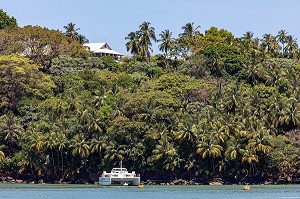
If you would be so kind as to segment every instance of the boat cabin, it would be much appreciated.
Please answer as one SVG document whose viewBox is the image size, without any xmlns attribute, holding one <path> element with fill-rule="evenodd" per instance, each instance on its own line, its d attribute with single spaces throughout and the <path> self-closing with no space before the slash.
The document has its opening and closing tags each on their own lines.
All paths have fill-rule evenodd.
<svg viewBox="0 0 300 199">
<path fill-rule="evenodd" d="M 127 169 L 125 168 L 113 168 L 111 171 L 111 173 L 128 173 Z"/>
<path fill-rule="evenodd" d="M 110 173 L 108 173 L 105 171 L 104 170 L 99 180 L 99 184 L 102 185 L 123 184 L 121 185 L 134 185 L 136 186 L 140 184 L 140 175 L 136 174 L 135 171 L 130 172 L 129 173 L 127 169 L 122 167 L 122 160 L 121 162 L 121 167 L 119 168 L 113 168 Z"/>
</svg>

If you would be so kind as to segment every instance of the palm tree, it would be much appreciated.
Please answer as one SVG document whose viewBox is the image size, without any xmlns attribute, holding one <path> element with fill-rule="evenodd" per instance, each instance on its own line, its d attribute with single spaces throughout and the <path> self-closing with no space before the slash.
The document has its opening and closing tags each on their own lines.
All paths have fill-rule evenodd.
<svg viewBox="0 0 300 199">
<path fill-rule="evenodd" d="M 271 51 L 272 47 L 271 48 L 272 38 L 273 36 L 270 34 L 264 34 L 263 37 L 262 41 L 263 43 L 267 48 L 267 51 L 270 55 Z"/>
<path fill-rule="evenodd" d="M 102 130 L 99 123 L 100 123 L 100 119 L 95 109 L 93 109 L 91 113 L 91 116 L 88 123 L 87 130 L 90 132 L 96 132 L 101 133 L 102 131 Z"/>
<path fill-rule="evenodd" d="M 285 44 L 287 40 L 287 34 L 289 33 L 284 30 L 280 30 L 278 33 L 277 37 L 278 41 L 282 43 L 282 55 L 284 56 L 285 53 L 284 52 L 285 47 L 284 44 Z"/>
<path fill-rule="evenodd" d="M 101 151 L 105 149 L 107 147 L 106 138 L 104 136 L 100 136 L 99 134 L 98 138 L 92 138 L 91 143 L 91 151 L 92 153 L 96 152 L 100 154 L 101 154 Z"/>
<path fill-rule="evenodd" d="M 212 166 L 212 175 L 214 174 L 215 168 L 215 163 L 214 158 L 222 156 L 223 147 L 220 145 L 219 144 L 216 139 L 213 139 L 210 135 L 206 135 L 199 143 L 197 147 L 198 147 L 196 153 L 200 154 L 203 159 L 205 159 L 207 156 L 210 160 L 211 158 Z"/>
<path fill-rule="evenodd" d="M 69 37 L 75 41 L 76 41 L 81 44 L 88 43 L 89 41 L 86 37 L 78 33 L 77 31 L 81 29 L 79 28 L 75 28 L 76 24 L 72 23 L 67 24 L 69 25 L 62 27 L 64 28 L 66 32 L 65 31 L 65 35 Z"/>
<path fill-rule="evenodd" d="M 278 53 L 278 51 L 280 48 L 280 47 L 276 39 L 276 37 L 275 37 L 270 34 L 266 34 L 264 35 L 263 36 L 262 42 L 267 48 L 267 53 L 272 57 L 276 57 Z"/>
<path fill-rule="evenodd" d="M 61 119 L 65 116 L 67 107 L 67 105 L 64 101 L 60 100 L 55 104 L 55 106 L 53 108 L 53 119 Z"/>
<path fill-rule="evenodd" d="M 154 156 L 154 160 L 163 160 L 163 162 L 164 168 L 168 170 L 170 167 L 173 171 L 175 167 L 174 161 L 176 160 L 177 155 L 177 151 L 173 143 L 172 143 L 168 140 L 171 139 L 167 134 L 168 133 L 164 133 L 161 137 L 161 139 L 160 139 L 155 147 L 156 148 L 152 151 Z"/>
<path fill-rule="evenodd" d="M 248 145 L 251 150 L 255 152 L 262 152 L 262 154 L 266 154 L 270 152 L 273 147 L 272 140 L 272 136 L 270 135 L 268 130 L 260 124 L 256 127 L 255 132 L 256 133 L 252 133 L 251 138 L 248 142 Z"/>
<path fill-rule="evenodd" d="M 164 56 L 167 63 L 168 56 L 173 44 L 172 34 L 173 33 L 168 30 L 164 30 L 166 31 L 162 31 L 160 35 L 158 35 L 162 38 L 159 41 L 162 43 L 159 46 L 159 50 L 163 52 L 164 52 Z"/>
<path fill-rule="evenodd" d="M 276 128 L 281 125 L 283 121 L 282 119 L 284 115 L 285 104 L 284 101 L 285 97 L 283 100 L 280 96 L 275 96 L 274 98 L 270 99 L 270 104 L 268 109 L 270 113 L 271 114 L 269 114 L 272 122 L 272 126 L 273 124 Z"/>
<path fill-rule="evenodd" d="M 243 35 L 242 40 L 245 41 L 251 41 L 253 39 L 254 33 L 250 32 L 252 31 L 248 31 L 244 34 Z"/>
<path fill-rule="evenodd" d="M 83 105 L 78 112 L 78 117 L 77 115 L 79 123 L 80 124 L 84 127 L 88 127 L 88 125 L 92 117 L 92 115 L 89 108 L 88 108 L 84 105 Z"/>
<path fill-rule="evenodd" d="M 20 137 L 22 132 L 24 131 L 19 118 L 18 118 L 11 112 L 7 114 L 0 117 L 0 135 L 3 135 L 3 140 L 5 140 L 8 144 L 13 145 L 11 144 L 16 144 L 16 142 Z"/>
<path fill-rule="evenodd" d="M 5 155 L 3 151 L 3 148 L 6 146 L 2 145 L 0 147 L 0 163 L 5 159 Z"/>
<path fill-rule="evenodd" d="M 35 129 L 31 129 L 27 131 L 26 132 L 26 139 L 28 139 L 30 145 L 30 149 L 34 150 L 38 152 L 42 151 L 44 146 L 44 138 L 43 133 L 38 131 Z"/>
<path fill-rule="evenodd" d="M 281 119 L 280 118 L 280 123 L 283 124 L 294 126 L 300 126 L 300 106 L 298 100 L 292 97 L 293 98 L 289 98 L 285 107 L 283 111 L 283 115 Z"/>
<path fill-rule="evenodd" d="M 196 125 L 192 123 L 194 121 L 192 121 L 188 118 L 184 118 L 187 120 L 184 120 L 178 124 L 178 131 L 176 132 L 174 132 L 176 138 L 183 141 L 187 141 L 189 143 L 195 143 L 197 139 L 198 136 L 197 133 Z"/>
<path fill-rule="evenodd" d="M 223 147 L 218 144 L 215 139 L 213 139 L 208 136 L 207 136 L 203 139 L 205 140 L 200 141 L 198 145 L 197 153 L 200 154 L 203 159 L 207 158 L 205 157 L 209 157 L 213 158 L 218 157 L 222 155 Z"/>
<path fill-rule="evenodd" d="M 80 44 L 90 43 L 89 42 L 89 40 L 84 36 L 80 34 L 79 33 L 77 40 Z"/>
<path fill-rule="evenodd" d="M 89 156 L 90 152 L 90 147 L 86 141 L 85 141 L 84 137 L 79 134 L 76 134 L 71 141 L 71 148 L 73 148 L 72 150 L 72 154 L 73 156 L 77 156 L 77 155 L 84 159 Z"/>
<path fill-rule="evenodd" d="M 76 24 L 75 24 L 71 22 L 72 23 L 68 23 L 67 26 L 62 27 L 64 28 L 66 32 L 65 31 L 65 35 L 71 38 L 76 41 L 78 41 L 79 37 L 79 35 L 77 31 L 81 29 L 79 28 L 75 28 Z"/>
<path fill-rule="evenodd" d="M 55 132 L 52 131 L 50 132 L 46 135 L 46 140 L 45 138 L 44 144 L 45 150 L 50 149 L 51 153 L 52 164 L 54 173 L 54 176 L 56 176 L 55 160 L 54 157 L 54 149 L 56 148 L 57 144 L 56 140 L 55 139 L 57 136 Z"/>
<path fill-rule="evenodd" d="M 59 132 L 58 134 L 57 132 L 56 140 L 59 153 L 60 151 L 61 161 L 61 168 L 62 178 L 64 174 L 64 150 L 67 146 L 68 142 L 67 138 L 65 134 L 61 132 Z"/>
<path fill-rule="evenodd" d="M 243 151 L 242 162 L 242 163 L 246 163 L 249 164 L 249 168 L 250 167 L 248 172 L 249 174 L 250 177 L 251 175 L 251 171 L 252 169 L 252 174 L 254 174 L 254 164 L 259 162 L 258 157 L 253 151 L 248 148 L 247 148 Z"/>
<path fill-rule="evenodd" d="M 243 37 L 241 37 L 242 43 L 241 41 L 243 52 L 244 50 L 244 54 L 247 54 L 249 52 L 253 45 L 252 42 L 253 44 L 253 35 L 254 35 L 251 31 L 247 31 L 244 35 L 243 33 Z"/>
<path fill-rule="evenodd" d="M 272 65 L 269 66 L 270 70 L 269 74 L 267 74 L 265 75 L 266 79 L 266 84 L 269 85 L 273 86 L 275 85 L 282 80 L 283 80 L 284 77 L 283 70 L 275 67 Z"/>
<path fill-rule="evenodd" d="M 212 130 L 211 134 L 218 142 L 223 143 L 228 139 L 230 131 L 229 128 L 231 128 L 227 125 L 221 122 L 223 121 L 220 120 L 216 120 L 216 121 L 211 123 Z"/>
<path fill-rule="evenodd" d="M 260 79 L 263 79 L 264 75 L 264 68 L 262 64 L 261 63 L 257 63 L 251 64 L 253 63 L 248 63 L 243 70 L 244 70 L 246 77 L 245 77 L 249 83 L 253 85 L 257 84 Z"/>
<path fill-rule="evenodd" d="M 240 159 L 242 156 L 243 152 L 245 149 L 245 142 L 247 139 L 247 132 L 245 131 L 236 131 L 234 135 L 230 136 L 229 141 L 228 139 L 227 146 L 228 146 L 225 152 L 226 157 L 231 160 L 242 160 Z"/>
<path fill-rule="evenodd" d="M 280 148 L 276 150 L 277 151 L 272 154 L 272 159 L 275 163 L 281 173 L 282 173 L 286 176 L 290 176 L 291 174 L 292 173 L 296 171 L 297 173 L 297 162 L 299 165 L 299 150 L 294 146 L 290 144 L 282 146 Z"/>
<path fill-rule="evenodd" d="M 182 29 L 185 31 L 183 33 L 179 34 L 179 37 L 189 38 L 193 38 L 199 36 L 200 36 L 200 32 L 199 32 L 198 28 L 200 28 L 200 26 L 198 26 L 194 28 L 194 23 L 186 23 L 183 27 L 182 25 Z"/>
<path fill-rule="evenodd" d="M 154 109 L 157 105 L 157 103 L 155 99 L 153 98 L 155 97 L 150 97 L 147 101 L 146 103 L 142 103 L 140 108 L 140 112 L 137 116 L 138 119 L 142 121 L 145 121 L 150 123 L 151 121 L 154 110 Z"/>
<path fill-rule="evenodd" d="M 127 37 L 124 38 L 127 40 L 129 40 L 126 44 L 127 51 L 131 51 L 129 52 L 134 55 L 138 55 L 139 53 L 139 37 L 137 33 L 135 32 L 130 32 Z"/>
<path fill-rule="evenodd" d="M 70 116 L 70 115 L 72 116 L 76 115 L 77 112 L 80 106 L 81 101 L 77 95 L 73 92 L 70 92 L 70 94 L 68 94 L 66 98 L 67 106 L 66 111 L 67 109 L 67 115 Z"/>
<path fill-rule="evenodd" d="M 297 41 L 297 39 L 290 35 L 291 36 L 287 36 L 286 41 L 287 44 L 284 50 L 286 54 L 287 54 L 289 58 L 295 58 L 297 54 L 298 50 L 299 52 Z"/>
<path fill-rule="evenodd" d="M 108 160 L 112 162 L 117 162 L 123 160 L 125 155 L 126 155 L 127 151 L 126 146 L 124 145 L 117 145 L 116 143 L 110 142 L 106 148 L 105 155 L 104 154 L 104 159 Z"/>
<path fill-rule="evenodd" d="M 236 82 L 233 86 L 229 92 L 228 91 L 224 97 L 224 106 L 226 110 L 230 112 L 235 113 L 236 111 L 240 106 L 239 101 L 240 103 L 240 97 L 241 93 L 242 83 L 238 82 Z"/>
<path fill-rule="evenodd" d="M 151 41 L 152 39 L 155 43 L 157 40 L 155 34 L 155 29 L 149 25 L 152 25 L 148 22 L 145 22 L 139 26 L 138 36 L 139 38 L 139 45 L 141 56 L 142 56 L 144 60 L 150 60 L 150 50 L 152 53 L 151 45 L 152 47 L 152 43 Z"/>
<path fill-rule="evenodd" d="M 107 94 L 105 89 L 103 88 L 102 88 L 99 90 L 94 91 L 95 96 L 94 99 L 95 106 L 98 108 L 104 105 L 106 103 L 104 102 L 107 97 Z"/>
</svg>

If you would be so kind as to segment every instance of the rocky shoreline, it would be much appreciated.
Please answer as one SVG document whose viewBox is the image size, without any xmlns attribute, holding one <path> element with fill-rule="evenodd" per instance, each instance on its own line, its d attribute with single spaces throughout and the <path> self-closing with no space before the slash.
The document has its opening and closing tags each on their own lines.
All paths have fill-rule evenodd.
<svg viewBox="0 0 300 199">
<path fill-rule="evenodd" d="M 164 181 L 160 180 L 151 180 L 149 179 L 141 182 L 145 185 L 209 185 L 214 186 L 227 185 L 231 185 L 238 184 L 236 183 L 231 183 L 225 182 L 220 178 L 216 178 L 216 179 L 209 181 L 205 181 L 199 182 L 199 181 L 195 179 L 187 180 L 183 179 L 167 180 Z M 98 180 L 91 181 L 80 179 L 81 180 L 71 181 L 56 180 L 50 181 L 44 181 L 43 179 L 35 180 L 31 180 L 15 179 L 9 176 L 5 177 L 0 177 L 0 184 L 98 184 Z M 261 184 L 268 185 L 275 184 L 273 185 L 280 184 L 299 184 L 299 182 L 298 181 L 294 182 L 288 181 L 289 182 L 282 181 L 278 182 L 266 181 L 262 183 L 249 183 L 252 184 Z M 244 184 L 246 183 L 237 183 L 239 184 Z"/>
</svg>

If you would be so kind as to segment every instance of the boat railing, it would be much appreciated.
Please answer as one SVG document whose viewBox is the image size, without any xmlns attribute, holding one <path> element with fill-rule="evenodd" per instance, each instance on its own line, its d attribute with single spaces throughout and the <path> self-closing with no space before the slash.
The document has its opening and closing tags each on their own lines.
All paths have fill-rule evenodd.
<svg viewBox="0 0 300 199">
<path fill-rule="evenodd" d="M 113 168 L 111 171 L 111 173 L 108 173 L 105 171 L 104 170 L 101 176 L 101 177 L 110 178 L 121 178 L 119 177 L 123 178 L 123 177 L 127 178 L 140 177 L 140 174 L 136 174 L 135 170 L 130 173 L 128 172 L 126 168 Z"/>
</svg>

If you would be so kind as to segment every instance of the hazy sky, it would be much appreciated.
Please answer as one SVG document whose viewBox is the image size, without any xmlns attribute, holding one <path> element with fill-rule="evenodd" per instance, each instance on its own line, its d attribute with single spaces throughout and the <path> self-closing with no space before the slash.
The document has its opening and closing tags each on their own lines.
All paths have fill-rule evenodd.
<svg viewBox="0 0 300 199">
<path fill-rule="evenodd" d="M 125 44 L 126 42 L 125 38 L 129 32 L 138 30 L 138 26 L 145 21 L 150 22 L 155 29 L 157 37 L 161 31 L 168 29 L 173 33 L 173 37 L 177 37 L 182 31 L 181 27 L 189 22 L 193 22 L 197 25 L 201 26 L 200 33 L 213 26 L 220 28 L 224 28 L 232 32 L 236 37 L 240 37 L 247 31 L 252 31 L 257 38 L 266 33 L 270 33 L 276 35 L 279 30 L 284 29 L 290 34 L 300 38 L 300 0 L 192 0 L 0 0 L 0 8 L 17 19 L 19 26 L 32 25 L 37 25 L 51 29 L 56 29 L 63 30 L 63 26 L 71 22 L 80 28 L 79 32 L 88 38 L 90 42 L 102 42 L 106 41 L 113 49 L 127 55 Z M 154 46 L 154 53 L 158 52 L 156 44 Z"/>
</svg>

